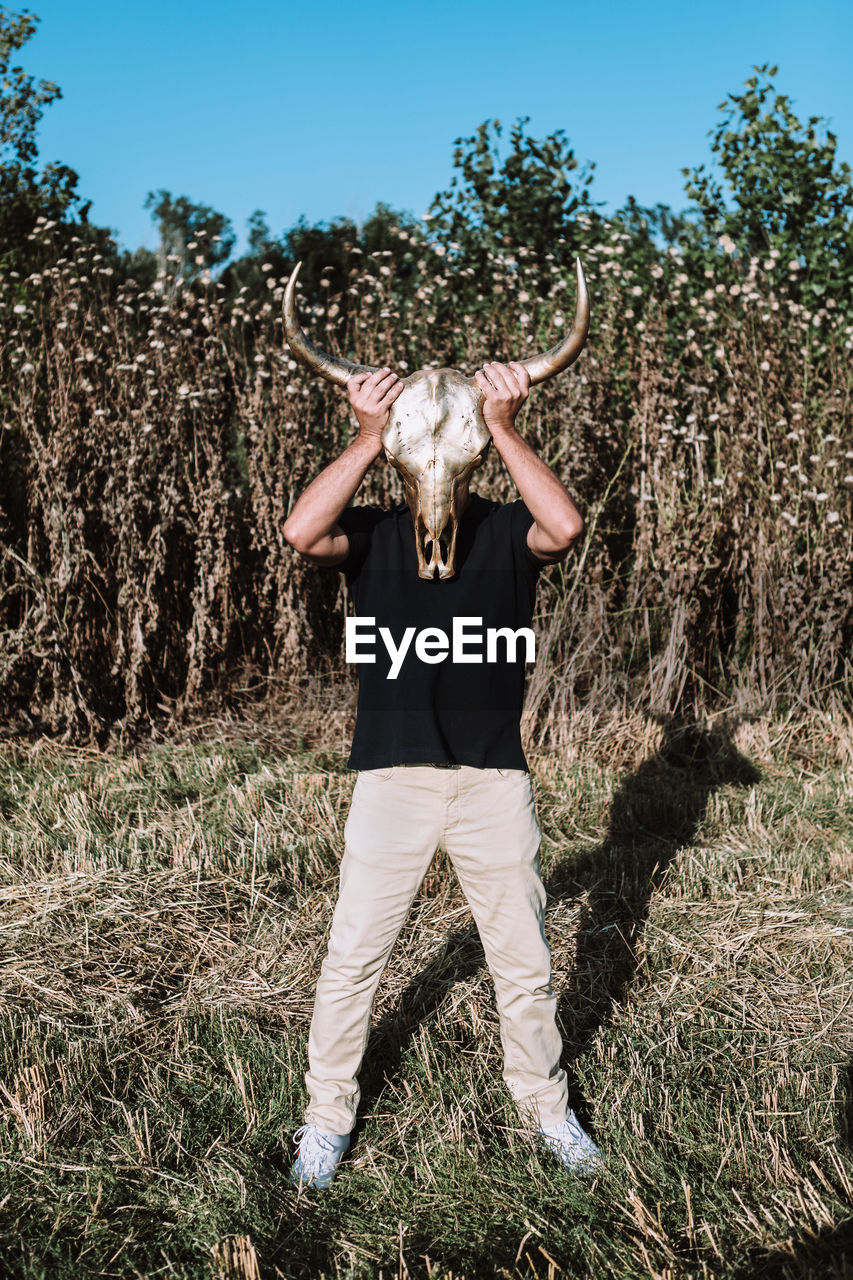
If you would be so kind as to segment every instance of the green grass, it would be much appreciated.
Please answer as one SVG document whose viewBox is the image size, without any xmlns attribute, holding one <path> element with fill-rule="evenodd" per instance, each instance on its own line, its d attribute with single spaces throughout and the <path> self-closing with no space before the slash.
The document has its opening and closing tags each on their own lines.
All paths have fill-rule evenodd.
<svg viewBox="0 0 853 1280">
<path fill-rule="evenodd" d="M 352 777 L 337 760 L 314 752 L 280 756 L 245 742 L 163 746 L 127 755 L 68 750 L 44 743 L 0 751 L 0 1214 L 5 1276 L 66 1277 L 461 1277 L 842 1277 L 853 1273 L 853 789 L 840 746 L 806 750 L 794 733 L 742 726 L 734 740 L 720 729 L 656 727 L 640 745 L 534 760 L 550 938 L 572 1103 L 607 1155 L 608 1170 L 591 1185 L 573 1179 L 532 1144 L 504 1088 L 492 987 L 464 899 L 442 858 L 431 869 L 377 995 L 355 1140 L 329 1193 L 300 1195 L 286 1183 L 293 1131 L 302 1121 L 307 1028 L 330 914 Z"/>
</svg>

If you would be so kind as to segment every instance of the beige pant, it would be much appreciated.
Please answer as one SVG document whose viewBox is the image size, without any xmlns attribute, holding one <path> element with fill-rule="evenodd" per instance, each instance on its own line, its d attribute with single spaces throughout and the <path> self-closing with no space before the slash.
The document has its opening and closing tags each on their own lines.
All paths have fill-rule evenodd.
<svg viewBox="0 0 853 1280">
<path fill-rule="evenodd" d="M 338 902 L 334 911 L 327 954 L 321 968 L 309 1038 L 308 1121 L 340 1135 L 352 1130 L 360 1094 L 357 1077 L 367 1041 L 375 992 L 395 941 L 437 849 L 446 849 L 475 920 L 495 986 L 504 1058 L 503 1078 L 523 1113 L 544 1126 L 560 1123 L 567 1114 L 567 1082 L 559 1061 L 562 1044 L 556 1025 L 549 950 L 543 929 L 545 893 L 539 874 L 540 835 L 528 773 L 518 770 L 398 766 L 359 773 L 346 826 Z"/>
</svg>

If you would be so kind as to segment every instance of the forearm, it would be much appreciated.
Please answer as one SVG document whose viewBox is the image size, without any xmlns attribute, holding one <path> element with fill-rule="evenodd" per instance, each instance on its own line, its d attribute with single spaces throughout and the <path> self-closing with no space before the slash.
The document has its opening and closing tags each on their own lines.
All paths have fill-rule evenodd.
<svg viewBox="0 0 853 1280">
<path fill-rule="evenodd" d="M 285 523 L 283 531 L 286 539 L 300 553 L 316 559 L 346 553 L 346 535 L 337 527 L 337 520 L 360 486 L 367 471 L 382 449 L 380 437 L 361 434 L 310 483 L 294 505 Z"/>
<path fill-rule="evenodd" d="M 537 555 L 552 562 L 561 558 L 583 530 L 583 521 L 568 491 L 558 478 L 516 431 L 515 420 L 528 395 L 530 383 L 528 371 L 522 363 L 512 361 L 507 367 L 497 362 L 488 362 L 473 377 L 483 396 L 483 417 L 497 449 L 533 518 L 527 537 L 528 546 Z"/>
<path fill-rule="evenodd" d="M 583 530 L 583 520 L 568 490 L 549 467 L 521 437 L 514 427 L 492 428 L 493 441 L 522 499 L 533 517 L 536 528 L 533 537 L 537 553 L 556 556 L 564 553 Z"/>
<path fill-rule="evenodd" d="M 381 435 L 388 418 L 390 406 L 401 392 L 404 384 L 387 366 L 353 376 L 347 383 L 348 396 L 360 428 L 358 436 L 337 459 L 324 469 L 306 489 L 295 504 L 282 529 L 286 539 L 298 552 L 316 563 L 332 565 L 344 560 L 350 548 L 347 534 L 337 524 L 338 518 L 359 487 L 369 467 L 382 451 Z"/>
</svg>

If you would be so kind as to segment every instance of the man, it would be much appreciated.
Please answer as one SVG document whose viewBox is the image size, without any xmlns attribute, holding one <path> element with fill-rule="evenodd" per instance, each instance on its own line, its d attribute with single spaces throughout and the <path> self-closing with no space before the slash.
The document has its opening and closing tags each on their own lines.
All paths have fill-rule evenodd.
<svg viewBox="0 0 853 1280">
<path fill-rule="evenodd" d="M 357 438 L 305 489 L 285 523 L 284 537 L 313 564 L 338 567 L 346 575 L 358 616 L 386 630 L 386 650 L 363 632 L 357 718 L 350 765 L 359 770 L 345 833 L 339 897 L 318 984 L 309 1038 L 308 1107 L 290 1179 L 297 1183 L 327 1188 L 349 1143 L 359 1097 L 357 1078 L 368 1036 L 373 999 L 385 964 L 435 852 L 445 847 L 475 919 L 496 991 L 507 1086 L 522 1112 L 534 1122 L 541 1139 L 573 1173 L 595 1173 L 602 1165 L 600 1154 L 568 1106 L 544 921 L 545 892 L 539 874 L 540 833 L 520 733 L 526 647 L 520 633 L 531 624 L 538 572 L 563 558 L 583 530 L 582 518 L 564 485 L 518 434 L 514 424 L 531 384 L 523 363 L 487 363 L 473 378 L 483 395 L 482 417 L 522 499 L 502 506 L 463 490 L 455 497 L 458 526 L 454 575 L 444 582 L 418 577 L 412 513 L 403 505 L 392 512 L 348 507 L 370 466 L 382 451 L 382 433 L 404 384 L 388 367 L 355 373 L 345 384 L 359 427 Z M 496 638 L 488 661 L 472 627 L 493 624 Z M 451 653 L 440 637 L 459 631 L 464 642 Z"/>
</svg>

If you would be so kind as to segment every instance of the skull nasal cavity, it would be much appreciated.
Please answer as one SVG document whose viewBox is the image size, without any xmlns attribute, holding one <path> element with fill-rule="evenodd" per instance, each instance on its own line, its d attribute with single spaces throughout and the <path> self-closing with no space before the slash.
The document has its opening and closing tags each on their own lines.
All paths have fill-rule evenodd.
<svg viewBox="0 0 853 1280">
<path fill-rule="evenodd" d="M 448 551 L 448 544 L 442 536 L 438 541 L 439 555 L 441 559 L 442 563 L 447 563 Z M 432 557 L 434 544 L 433 538 L 427 537 L 423 545 L 425 558 L 429 561 Z"/>
</svg>

